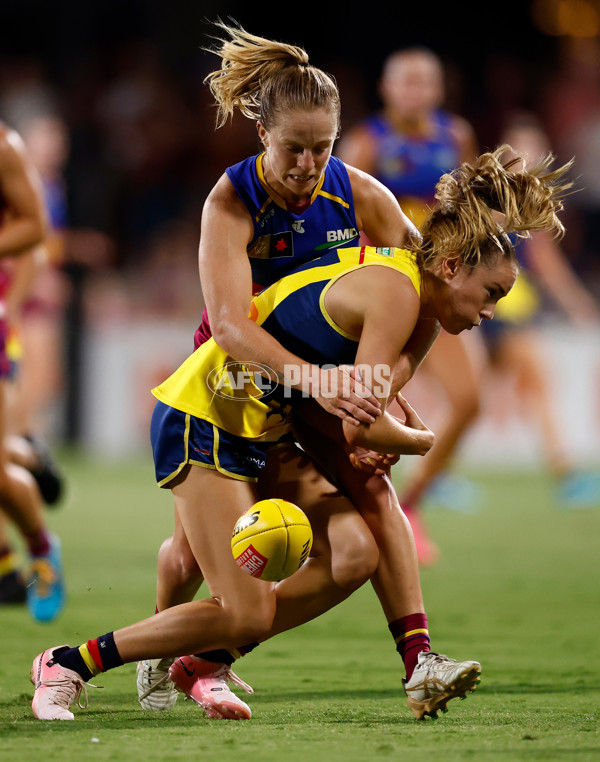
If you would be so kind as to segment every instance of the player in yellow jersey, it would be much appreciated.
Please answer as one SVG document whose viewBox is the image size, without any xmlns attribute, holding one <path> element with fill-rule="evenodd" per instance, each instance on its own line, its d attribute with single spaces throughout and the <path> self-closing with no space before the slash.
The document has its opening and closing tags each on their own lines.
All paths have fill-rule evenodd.
<svg viewBox="0 0 600 762">
<path fill-rule="evenodd" d="M 222 65 L 208 77 L 222 122 L 237 110 L 255 121 L 264 150 L 260 156 L 227 170 L 212 190 L 203 209 L 200 249 L 201 279 L 216 342 L 239 361 L 259 362 L 282 374 L 285 363 L 297 362 L 297 356 L 247 317 L 253 281 L 265 286 L 294 267 L 295 263 L 310 260 L 344 236 L 363 231 L 374 245 L 409 246 L 411 228 L 389 190 L 374 178 L 330 156 L 339 128 L 340 95 L 328 75 L 310 64 L 304 50 L 224 27 L 230 38 L 218 49 Z M 359 458 L 355 447 L 347 453 L 344 447 L 330 448 L 326 455 L 338 454 L 332 479 L 342 485 L 374 535 L 379 538 L 379 563 L 371 579 L 396 643 L 402 643 L 402 633 L 411 631 L 413 613 L 423 614 L 417 566 L 413 564 L 414 536 L 401 511 L 390 511 L 388 489 L 367 473 L 357 473 L 348 458 L 364 468 L 365 459 L 376 461 L 367 451 Z M 203 578 L 180 524 L 176 522 L 174 535 L 163 543 L 159 552 L 156 610 L 160 611 L 193 598 Z M 301 483 L 301 505 L 308 504 L 332 490 L 331 485 L 304 454 L 291 447 L 270 450 L 260 486 L 267 498 L 282 480 L 293 485 Z M 168 708 L 176 698 L 167 681 L 167 663 L 155 660 L 138 665 L 138 695 L 144 708 Z M 399 389 L 410 377 L 436 335 L 437 321 L 423 319 L 403 351 L 395 382 Z M 300 378 L 300 387 L 349 423 L 365 412 L 344 398 L 319 399 L 319 383 L 327 373 L 315 365 L 313 371 Z M 203 655 L 213 666 L 216 693 L 222 695 L 227 689 L 222 670 L 231 665 L 231 655 L 222 649 Z M 324 437 L 308 435 L 302 439 L 305 452 L 316 458 Z M 348 551 L 343 564 L 343 543 L 336 551 L 336 564 L 352 571 L 353 555 Z M 339 382 L 343 386 L 342 372 L 334 367 Z M 331 430 L 336 426 L 329 418 L 325 427 Z M 323 213 L 322 222 L 315 222 L 315 215 Z M 409 677 L 413 665 L 405 660 Z M 164 693 L 153 690 L 155 685 L 163 686 Z"/>
<path fill-rule="evenodd" d="M 426 453 L 434 438 L 407 403 L 403 401 L 404 422 L 385 411 L 395 388 L 395 369 L 421 320 L 432 320 L 454 335 L 492 318 L 498 301 L 510 291 L 518 274 L 515 252 L 507 233 L 542 229 L 563 231 L 557 216 L 567 167 L 550 172 L 550 156 L 525 172 L 513 173 L 514 160 L 502 162 L 506 146 L 442 178 L 437 189 L 438 203 L 423 225 L 423 241 L 411 251 L 354 249 L 337 254 L 342 265 L 334 264 L 335 253 L 301 267 L 259 295 L 249 312 L 271 339 L 277 336 L 297 349 L 303 341 L 309 360 L 293 353 L 283 376 L 321 366 L 326 358 L 334 363 L 349 361 L 373 380 L 372 390 L 384 413 L 372 423 L 355 426 L 348 421 L 341 422 L 341 438 L 350 444 L 393 455 Z M 209 587 L 211 598 L 175 605 L 146 620 L 87 641 L 78 648 L 53 647 L 36 656 L 31 670 L 36 689 L 32 709 L 38 719 L 74 719 L 70 708 L 91 676 L 129 662 L 218 649 L 235 651 L 314 618 L 346 598 L 351 591 L 371 576 L 379 561 L 380 536 L 376 540 L 359 512 L 340 492 L 303 507 L 316 527 L 314 553 L 297 573 L 277 584 L 265 583 L 246 574 L 232 561 L 230 535 L 237 518 L 258 498 L 256 459 L 252 450 L 269 424 L 266 410 L 261 429 L 226 431 L 210 420 L 211 407 L 196 410 L 205 418 L 186 411 L 187 390 L 199 372 L 210 378 L 212 361 L 208 352 L 191 359 L 161 387 L 169 391 L 169 404 L 158 400 L 152 426 L 157 476 L 173 492 L 176 517 Z M 477 661 L 459 662 L 431 651 L 422 602 L 394 634 L 408 670 L 404 685 L 410 707 L 416 716 L 436 715 L 450 700 L 474 688 L 481 668 Z M 202 706 L 203 702 L 201 659 L 177 660 L 168 674 L 177 682 L 177 666 L 191 679 L 183 689 Z M 342 556 L 349 543 L 357 563 L 351 585 L 343 587 L 336 578 L 336 552 L 340 541 Z M 286 317 L 286 301 L 298 294 L 306 295 L 302 312 Z M 163 467 L 173 448 L 183 453 L 182 468 Z M 421 599 L 414 547 L 406 552 Z M 229 401 L 229 405 L 254 406 L 254 399 Z M 389 510 L 394 493 L 386 480 Z M 220 469 L 219 464 L 233 461 L 236 468 Z M 205 462 L 196 462 L 196 450 L 207 456 Z M 166 470 L 172 473 L 166 481 L 160 477 Z M 242 706 L 237 717 L 249 717 Z M 336 427 L 323 427 L 335 437 Z M 221 435 L 229 439 L 221 449 Z"/>
</svg>

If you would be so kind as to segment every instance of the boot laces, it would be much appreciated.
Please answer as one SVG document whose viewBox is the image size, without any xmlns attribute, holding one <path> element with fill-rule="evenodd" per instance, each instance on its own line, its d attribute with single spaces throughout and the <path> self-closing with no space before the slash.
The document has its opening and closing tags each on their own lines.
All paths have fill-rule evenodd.
<svg viewBox="0 0 600 762">
<path fill-rule="evenodd" d="M 253 688 L 234 673 L 230 666 L 224 664 L 214 675 L 215 678 L 221 678 L 234 684 L 243 689 L 249 695 L 254 693 Z"/>
<path fill-rule="evenodd" d="M 88 698 L 87 687 L 97 688 L 100 687 L 90 683 L 85 683 L 82 679 L 78 679 L 74 678 L 60 678 L 45 680 L 40 682 L 40 686 L 47 686 L 55 688 L 52 695 L 53 703 L 68 710 L 71 705 L 76 701 L 79 708 L 84 709 L 88 707 Z"/>
</svg>

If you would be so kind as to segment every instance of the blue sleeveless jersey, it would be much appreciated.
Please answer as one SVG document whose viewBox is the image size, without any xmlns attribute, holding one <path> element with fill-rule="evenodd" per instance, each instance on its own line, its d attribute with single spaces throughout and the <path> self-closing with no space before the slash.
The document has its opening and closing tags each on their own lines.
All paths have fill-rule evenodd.
<svg viewBox="0 0 600 762">
<path fill-rule="evenodd" d="M 262 287 L 270 285 L 298 266 L 340 246 L 356 245 L 359 238 L 349 177 L 344 163 L 336 157 L 331 156 L 321 179 L 313 192 L 310 204 L 298 214 L 280 206 L 269 194 L 262 170 L 263 153 L 228 168 L 226 172 L 234 187 L 253 219 L 254 235 L 247 249 L 250 260 L 254 282 Z"/>
<path fill-rule="evenodd" d="M 376 140 L 377 144 L 376 166 L 373 173 L 399 199 L 406 197 L 415 197 L 428 202 L 433 200 L 436 185 L 442 175 L 458 166 L 460 159 L 459 149 L 450 128 L 450 116 L 440 109 L 436 114 L 434 129 L 432 136 L 412 136 L 397 131 L 382 114 L 371 116 L 364 123 Z"/>
</svg>

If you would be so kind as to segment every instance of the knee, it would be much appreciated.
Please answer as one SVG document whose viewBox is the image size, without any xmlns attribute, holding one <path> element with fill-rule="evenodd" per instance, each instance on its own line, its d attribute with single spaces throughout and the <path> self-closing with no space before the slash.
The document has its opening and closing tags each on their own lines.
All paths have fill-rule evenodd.
<svg viewBox="0 0 600 762">
<path fill-rule="evenodd" d="M 162 544 L 159 550 L 158 558 L 159 566 L 168 569 L 170 573 L 176 575 L 181 582 L 190 583 L 202 577 L 202 573 L 194 556 L 191 549 L 187 543 L 177 543 L 174 537 L 169 537 Z"/>
<path fill-rule="evenodd" d="M 272 598 L 244 606 L 237 604 L 231 614 L 231 646 L 238 647 L 243 644 L 262 641 L 268 638 L 272 629 L 276 610 L 276 601 L 274 593 Z"/>
<path fill-rule="evenodd" d="M 353 591 L 357 589 L 370 579 L 377 568 L 379 561 L 379 551 L 372 534 L 366 530 L 344 544 L 344 547 L 332 556 L 332 575 L 335 582 L 341 589 Z"/>
</svg>

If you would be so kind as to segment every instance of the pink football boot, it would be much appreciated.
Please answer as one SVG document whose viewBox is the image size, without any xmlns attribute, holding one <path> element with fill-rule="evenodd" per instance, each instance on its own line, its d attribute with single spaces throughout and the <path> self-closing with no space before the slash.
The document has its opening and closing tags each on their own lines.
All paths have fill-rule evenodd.
<svg viewBox="0 0 600 762">
<path fill-rule="evenodd" d="M 249 694 L 253 694 L 253 689 L 233 673 L 229 665 L 210 662 L 194 656 L 187 656 L 176 659 L 169 669 L 169 676 L 178 691 L 185 694 L 186 700 L 191 699 L 203 708 L 208 717 L 212 719 L 250 719 L 252 715 L 250 707 L 233 693 L 229 687 L 229 681 L 241 687 Z"/>
<path fill-rule="evenodd" d="M 35 687 L 35 691 L 32 706 L 35 717 L 41 720 L 73 720 L 74 716 L 70 709 L 73 703 L 78 700 L 83 692 L 85 699 L 83 704 L 79 701 L 80 708 L 87 706 L 87 685 L 77 672 L 62 667 L 54 661 L 54 653 L 58 650 L 69 646 L 59 646 L 47 650 L 36 657 L 33 662 L 31 673 L 31 680 Z"/>
</svg>

